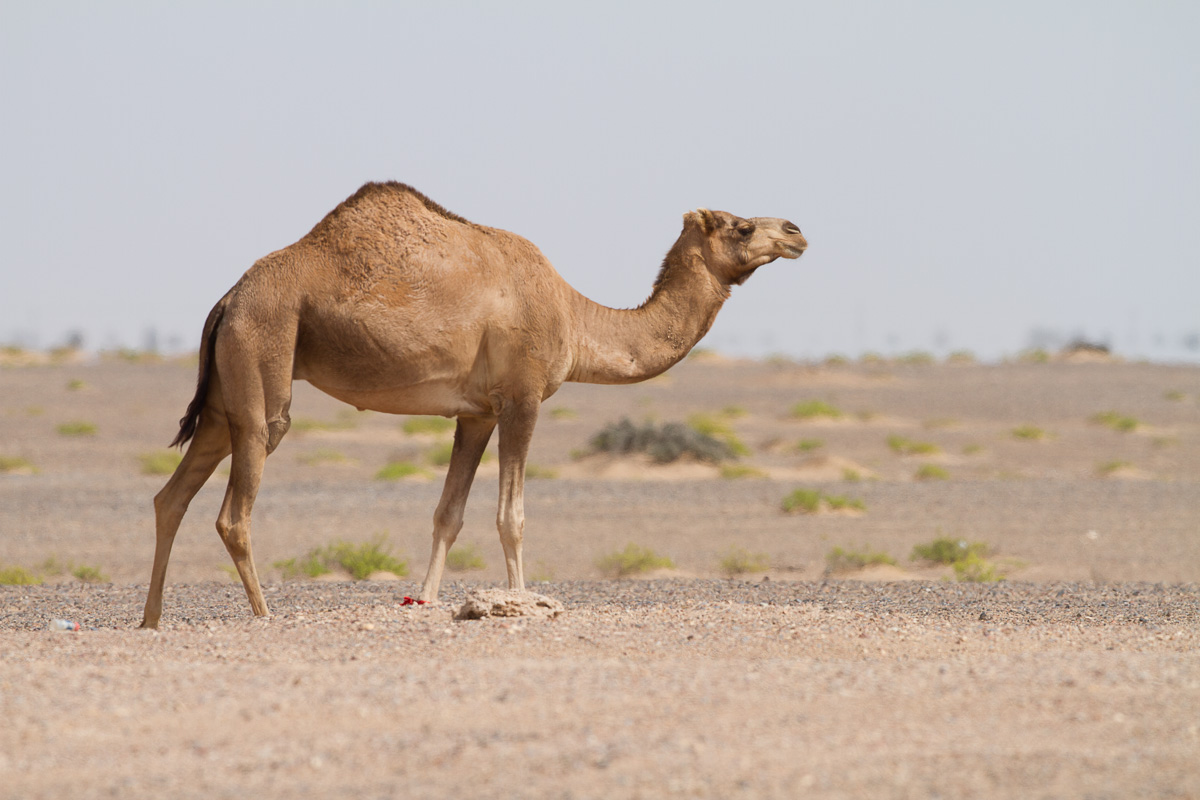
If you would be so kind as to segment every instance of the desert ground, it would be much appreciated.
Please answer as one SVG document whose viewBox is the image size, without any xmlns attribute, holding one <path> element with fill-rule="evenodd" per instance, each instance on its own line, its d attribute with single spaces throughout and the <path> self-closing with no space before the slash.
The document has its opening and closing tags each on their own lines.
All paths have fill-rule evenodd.
<svg viewBox="0 0 1200 800">
<path fill-rule="evenodd" d="M 457 547 L 483 559 L 479 568 L 448 573 L 438 605 L 401 605 L 420 590 L 443 468 L 431 458 L 450 434 L 404 431 L 405 418 L 355 411 L 299 382 L 295 387 L 292 430 L 269 460 L 254 513 L 254 549 L 272 616 L 255 620 L 213 526 L 225 486 L 220 468 L 193 502 L 175 544 L 160 631 L 138 631 L 154 545 L 152 498 L 166 478 L 153 472 L 195 388 L 195 363 L 144 357 L 23 359 L 11 354 L 0 370 L 0 569 L 42 582 L 0 586 L 0 797 L 833 797 L 1200 797 L 1200 368 L 1078 357 L 984 365 L 907 359 L 807 364 L 694 356 L 653 381 L 626 387 L 568 385 L 543 405 L 526 486 L 525 562 L 532 589 L 564 604 L 557 618 L 451 619 L 472 588 L 504 586 L 504 565 L 495 529 L 496 461 L 482 465 Z M 743 455 L 723 467 L 695 461 L 656 466 L 647 456 L 588 453 L 593 435 L 620 419 L 687 422 L 743 444 Z M 377 542 L 408 565 L 408 575 L 294 577 L 282 563 L 337 542 Z M 914 547 L 939 539 L 983 544 L 984 559 L 965 571 L 912 557 Z M 618 579 L 598 563 L 630 543 L 653 551 L 674 565 Z M 786 514 L 783 499 L 803 487 L 862 507 Z M 411 476 L 385 481 L 376 475 L 390 462 L 409 462 Z M 854 555 L 885 554 L 892 562 L 857 566 Z M 55 618 L 79 622 L 79 632 L 49 630 Z"/>
</svg>

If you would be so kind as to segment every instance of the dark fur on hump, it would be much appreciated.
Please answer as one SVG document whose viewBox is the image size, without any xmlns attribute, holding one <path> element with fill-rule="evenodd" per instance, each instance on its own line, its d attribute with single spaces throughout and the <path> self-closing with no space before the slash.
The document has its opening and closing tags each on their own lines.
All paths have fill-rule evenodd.
<svg viewBox="0 0 1200 800">
<path fill-rule="evenodd" d="M 338 210 L 345 207 L 350 208 L 365 200 L 376 199 L 394 193 L 406 193 L 411 195 L 421 202 L 428 210 L 448 219 L 465 224 L 473 224 L 468 220 L 448 210 L 416 189 L 406 184 L 395 181 L 369 182 L 365 184 L 330 213 L 330 216 L 337 214 Z"/>
</svg>

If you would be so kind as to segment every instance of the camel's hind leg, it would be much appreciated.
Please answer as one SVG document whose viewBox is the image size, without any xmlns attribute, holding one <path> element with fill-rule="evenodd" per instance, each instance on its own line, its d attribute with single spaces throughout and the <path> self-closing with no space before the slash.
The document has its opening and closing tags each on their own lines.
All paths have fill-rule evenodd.
<svg viewBox="0 0 1200 800">
<path fill-rule="evenodd" d="M 254 563 L 251 544 L 251 510 L 259 488 L 266 458 L 277 446 L 290 426 L 289 409 L 291 397 L 291 360 L 281 363 L 250 357 L 234 336 L 230 341 L 219 339 L 217 345 L 225 412 L 229 423 L 232 451 L 231 472 L 224 501 L 215 526 L 236 567 L 255 616 L 264 616 L 269 614 Z"/>
<path fill-rule="evenodd" d="M 432 552 L 420 599 L 429 602 L 436 601 L 447 554 L 462 527 L 465 506 L 478 465 L 496 424 L 496 419 L 459 417 L 450 464 L 439 505 L 435 513 Z"/>
<path fill-rule="evenodd" d="M 161 616 L 165 577 L 173 542 L 182 519 L 191 500 L 210 476 L 219 463 L 231 450 L 229 429 L 223 414 L 209 405 L 202 414 L 193 439 L 181 462 L 167 483 L 154 499 L 156 522 L 156 546 L 151 579 L 141 628 L 156 628 Z"/>
</svg>

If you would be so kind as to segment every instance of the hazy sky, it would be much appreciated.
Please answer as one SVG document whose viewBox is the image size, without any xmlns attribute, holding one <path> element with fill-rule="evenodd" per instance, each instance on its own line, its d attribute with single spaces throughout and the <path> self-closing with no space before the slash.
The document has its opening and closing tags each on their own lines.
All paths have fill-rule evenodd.
<svg viewBox="0 0 1200 800">
<path fill-rule="evenodd" d="M 1123 354 L 1200 361 L 1182 342 L 1200 328 L 1200 5 L 1193 2 L 569 3 L 207 3 L 40 3 L 3 0 L 0 15 L 0 341 L 50 347 L 80 329 L 89 348 L 144 344 L 152 328 L 162 346 L 194 347 L 207 311 L 256 259 L 297 239 L 366 180 L 401 179 L 471 220 L 515 231 L 536 243 L 575 288 L 599 302 L 624 308 L 641 303 L 686 211 L 699 206 L 796 221 L 811 242 L 805 257 L 762 268 L 727 304 L 704 345 L 731 353 L 796 355 L 967 349 L 990 359 L 1023 348 L 1035 328 L 1109 341 Z"/>
</svg>

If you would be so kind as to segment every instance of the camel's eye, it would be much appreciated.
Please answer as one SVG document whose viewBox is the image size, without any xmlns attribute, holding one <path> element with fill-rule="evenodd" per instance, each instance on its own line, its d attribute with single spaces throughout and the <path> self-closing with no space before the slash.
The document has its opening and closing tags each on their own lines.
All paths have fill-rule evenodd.
<svg viewBox="0 0 1200 800">
<path fill-rule="evenodd" d="M 750 223 L 742 222 L 737 228 L 737 232 L 744 237 L 749 237 L 755 230 L 755 226 Z"/>
</svg>

